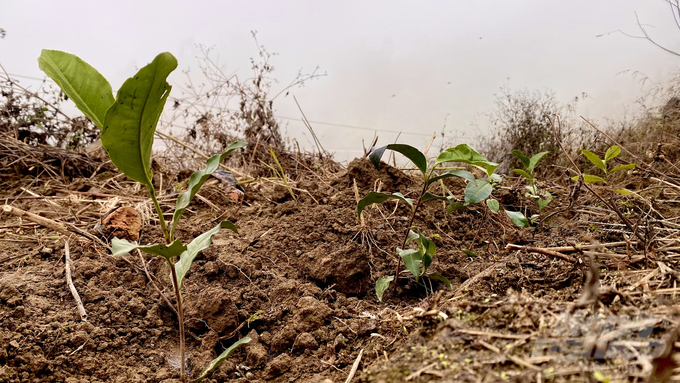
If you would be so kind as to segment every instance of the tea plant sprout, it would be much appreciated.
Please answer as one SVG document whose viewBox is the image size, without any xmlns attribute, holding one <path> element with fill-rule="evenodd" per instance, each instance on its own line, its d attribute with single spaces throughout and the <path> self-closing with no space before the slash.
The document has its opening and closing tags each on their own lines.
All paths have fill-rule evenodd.
<svg viewBox="0 0 680 383">
<path fill-rule="evenodd" d="M 552 200 L 552 195 L 546 190 L 538 190 L 534 176 L 534 171 L 537 164 L 545 155 L 550 154 L 547 151 L 541 152 L 534 155 L 530 158 L 526 156 L 519 150 L 513 150 L 511 153 L 520 159 L 523 165 L 524 169 L 513 169 L 513 171 L 529 181 L 527 188 L 529 192 L 525 195 L 528 197 L 536 200 L 539 210 L 541 210 L 547 206 Z"/>
<path fill-rule="evenodd" d="M 605 176 L 604 178 L 599 176 L 588 174 L 583 174 L 584 182 L 587 183 L 592 183 L 601 182 L 606 183 L 607 176 L 615 172 L 623 170 L 629 170 L 635 168 L 636 165 L 633 163 L 617 166 L 610 168 L 607 162 L 617 157 L 621 152 L 621 148 L 617 145 L 613 145 L 606 150 L 604 158 L 601 158 L 594 153 L 586 149 L 582 149 L 581 152 L 589 161 L 603 172 Z M 575 176 L 571 179 L 577 181 L 579 176 Z"/>
<path fill-rule="evenodd" d="M 397 200 L 406 203 L 412 210 L 401 247 L 396 249 L 397 257 L 396 274 L 379 278 L 376 283 L 376 293 L 380 302 L 384 293 L 394 279 L 399 276 L 402 260 L 407 270 L 411 272 L 417 281 L 424 275 L 432 279 L 439 280 L 450 286 L 450 281 L 437 273 L 427 273 L 427 269 L 431 264 L 436 252 L 436 245 L 421 233 L 417 233 L 412 230 L 415 216 L 423 202 L 435 200 L 442 200 L 450 203 L 447 212 L 473 205 L 486 200 L 491 194 L 493 190 L 493 183 L 500 182 L 500 177 L 494 173 L 499 164 L 489 161 L 467 144 L 462 144 L 444 151 L 437 157 L 432 166 L 428 166 L 428 161 L 423 153 L 410 145 L 402 144 L 392 144 L 373 149 L 369 155 L 371 161 L 378 171 L 381 159 L 386 149 L 401 153 L 413 163 L 422 175 L 423 186 L 421 191 L 415 199 L 415 205 L 411 199 L 398 192 L 390 194 L 372 191 L 357 203 L 357 213 L 360 218 L 363 209 L 372 204 L 382 203 L 388 200 Z M 451 197 L 432 194 L 428 190 L 433 183 L 451 177 L 465 178 L 468 182 L 465 192 L 464 203 L 454 202 Z M 443 172 L 443 163 L 455 162 L 468 164 L 484 171 L 486 177 L 478 179 L 469 171 L 461 169 L 454 169 Z M 415 241 L 418 249 L 406 249 L 406 245 L 411 241 Z"/>
<path fill-rule="evenodd" d="M 181 287 L 188 271 L 199 252 L 211 245 L 212 236 L 224 228 L 237 232 L 236 226 L 231 221 L 222 221 L 218 225 L 197 237 L 187 245 L 174 237 L 180 218 L 200 188 L 231 152 L 247 145 L 243 140 L 231 144 L 224 153 L 208 158 L 205 168 L 192 174 L 188 182 L 188 190 L 178 196 L 172 220 L 168 225 L 158 202 L 152 181 L 151 156 L 155 130 L 172 87 L 166 81 L 167 77 L 178 66 L 175 57 L 169 53 L 161 53 L 149 64 L 138 71 L 136 75 L 125 81 L 114 100 L 110 84 L 98 71 L 76 56 L 65 52 L 44 49 L 38 59 L 40 68 L 59 85 L 64 92 L 89 119 L 102 130 L 101 136 L 102 146 L 106 149 L 113 164 L 123 173 L 133 180 L 145 185 L 158 216 L 165 243 L 146 245 L 139 245 L 115 237 L 112 241 L 112 254 L 120 257 L 135 249 L 163 258 L 169 264 L 177 306 L 180 341 L 180 380 L 186 383 L 185 360 L 185 339 L 183 305 Z M 194 382 L 200 381 L 210 374 L 240 345 L 249 342 L 250 338 L 245 337 L 233 344 L 203 369 Z"/>
</svg>

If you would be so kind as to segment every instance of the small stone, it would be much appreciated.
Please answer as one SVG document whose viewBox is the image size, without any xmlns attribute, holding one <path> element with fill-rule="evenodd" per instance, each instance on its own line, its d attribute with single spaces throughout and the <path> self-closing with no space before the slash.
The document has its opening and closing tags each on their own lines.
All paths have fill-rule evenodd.
<svg viewBox="0 0 680 383">
<path fill-rule="evenodd" d="M 271 379 L 281 375 L 286 372 L 291 368 L 292 362 L 292 358 L 287 354 L 280 354 L 267 365 L 265 369 L 266 379 Z"/>
<path fill-rule="evenodd" d="M 10 346 L 18 349 L 20 347 L 19 343 L 15 340 L 13 340 L 9 342 L 9 344 Z"/>
<path fill-rule="evenodd" d="M 345 348 L 347 344 L 347 340 L 345 336 L 341 333 L 339 334 L 338 334 L 334 341 L 333 346 L 336 351 L 338 351 L 341 349 Z"/>
<path fill-rule="evenodd" d="M 314 350 L 318 348 L 319 346 L 317 342 L 313 336 L 309 333 L 305 332 L 298 336 L 296 343 L 296 348 L 299 349 L 305 350 L 306 349 Z"/>
<path fill-rule="evenodd" d="M 127 206 L 123 206 L 111 211 L 104 216 L 101 221 L 102 230 L 105 237 L 109 239 L 115 237 L 135 242 L 139 240 L 139 234 L 141 229 L 142 223 L 140 214 L 134 208 Z"/>
</svg>

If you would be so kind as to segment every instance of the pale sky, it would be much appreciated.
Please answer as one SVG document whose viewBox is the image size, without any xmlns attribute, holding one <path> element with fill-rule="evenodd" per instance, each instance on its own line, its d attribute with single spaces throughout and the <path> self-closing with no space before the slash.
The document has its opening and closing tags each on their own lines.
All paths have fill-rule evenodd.
<svg viewBox="0 0 680 383">
<path fill-rule="evenodd" d="M 515 90 L 554 90 L 559 101 L 566 102 L 585 91 L 590 97 L 580 105 L 580 113 L 595 120 L 620 118 L 642 92 L 639 81 L 623 71 L 639 71 L 657 83 L 665 81 L 680 60 L 645 41 L 633 39 L 618 33 L 595 37 L 619 29 L 638 35 L 635 11 L 654 37 L 671 49 L 680 49 L 680 33 L 664 0 L 476 1 L 162 1 L 0 1 L 0 27 L 7 31 L 6 39 L 0 40 L 0 62 L 9 73 L 32 77 L 43 77 L 36 62 L 42 48 L 63 50 L 80 56 L 107 77 L 116 91 L 123 81 L 161 52 L 169 51 L 179 59 L 179 69 L 169 78 L 172 85 L 186 84 L 181 69 L 197 73 L 198 44 L 209 45 L 229 73 L 235 72 L 246 78 L 250 73 L 249 59 L 258 53 L 249 31 L 257 29 L 259 42 L 276 55 L 272 60 L 279 83 L 272 92 L 290 82 L 301 68 L 305 73 L 317 67 L 328 74 L 274 101 L 277 116 L 297 118 L 301 117 L 291 95 L 297 96 L 309 120 L 367 128 L 363 130 L 316 123 L 312 124 L 324 147 L 336 153 L 336 159 L 347 160 L 361 154 L 361 138 L 369 142 L 377 128 L 382 145 L 394 141 L 401 130 L 400 142 L 424 147 L 432 133 L 441 131 L 447 114 L 446 138 L 459 137 L 455 143 L 469 141 L 488 125 L 484 116 L 493 106 L 494 96 L 504 84 Z M 303 147 L 313 148 L 311 139 L 300 121 L 283 120 L 291 137 L 297 138 Z M 23 86 L 38 86 L 35 80 L 21 79 Z M 181 96 L 177 86 L 171 96 Z"/>
</svg>

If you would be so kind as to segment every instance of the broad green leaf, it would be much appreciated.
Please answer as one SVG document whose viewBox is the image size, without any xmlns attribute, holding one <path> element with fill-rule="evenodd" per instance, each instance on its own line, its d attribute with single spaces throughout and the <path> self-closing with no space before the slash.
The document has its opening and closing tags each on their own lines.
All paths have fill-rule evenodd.
<svg viewBox="0 0 680 383">
<path fill-rule="evenodd" d="M 609 173 L 611 173 L 622 170 L 628 170 L 632 169 L 636 167 L 636 164 L 632 163 L 631 164 L 627 164 L 615 167 L 610 170 Z"/>
<path fill-rule="evenodd" d="M 123 239 L 115 238 L 111 241 L 112 249 L 112 255 L 117 256 L 121 256 L 127 254 L 134 249 L 138 249 L 145 253 L 163 257 L 169 260 L 182 254 L 187 248 L 187 246 L 183 245 L 179 239 L 173 241 L 170 245 L 162 244 L 157 244 L 144 246 L 131 243 Z"/>
<path fill-rule="evenodd" d="M 540 198 L 536 201 L 539 208 L 539 210 L 541 210 L 547 206 L 552 200 L 552 196 L 549 192 L 545 191 L 544 194 L 545 194 L 545 198 Z"/>
<path fill-rule="evenodd" d="M 506 213 L 514 224 L 517 226 L 522 227 L 530 227 L 530 224 L 528 219 L 520 212 L 514 212 L 506 210 L 505 211 Z"/>
<path fill-rule="evenodd" d="M 529 173 L 533 174 L 535 167 L 540 160 L 546 155 L 550 153 L 547 151 L 545 151 L 543 152 L 538 153 L 531 157 L 529 166 L 527 167 L 529 172 Z"/>
<path fill-rule="evenodd" d="M 112 92 L 111 85 L 97 70 L 75 55 L 60 51 L 43 49 L 38 60 L 39 68 L 49 76 L 75 104 L 78 109 L 82 112 L 98 127 L 102 130 L 107 111 L 115 101 Z"/>
<path fill-rule="evenodd" d="M 516 156 L 520 159 L 522 163 L 525 168 L 529 168 L 531 159 L 523 154 L 524 153 L 519 150 L 515 149 L 516 150 L 512 150 L 511 153 L 512 154 Z"/>
<path fill-rule="evenodd" d="M 375 167 L 379 170 L 380 160 L 385 150 L 388 149 L 398 152 L 402 154 L 414 163 L 424 176 L 427 171 L 427 161 L 425 156 L 416 148 L 405 144 L 391 144 L 383 147 L 377 148 L 371 151 L 369 158 Z"/>
<path fill-rule="evenodd" d="M 414 232 L 413 230 L 409 230 L 409 232 L 407 236 L 407 243 L 412 241 L 420 239 L 418 233 Z"/>
<path fill-rule="evenodd" d="M 604 162 L 595 154 L 585 149 L 580 150 L 584 156 L 592 163 L 604 172 L 606 173 L 607 171 L 605 162 Z"/>
<path fill-rule="evenodd" d="M 469 182 L 466 188 L 465 193 L 465 205 L 473 205 L 483 201 L 490 196 L 493 190 L 491 184 L 487 181 L 483 179 L 477 179 L 477 180 Z"/>
<path fill-rule="evenodd" d="M 456 170 L 451 170 L 439 175 L 432 178 L 427 181 L 427 186 L 441 179 L 452 177 L 458 177 L 466 179 L 469 181 L 475 180 L 475 176 L 470 172 L 466 170 L 458 169 Z"/>
<path fill-rule="evenodd" d="M 607 149 L 604 160 L 606 162 L 618 156 L 621 152 L 621 148 L 616 145 L 614 145 Z"/>
<path fill-rule="evenodd" d="M 606 181 L 601 177 L 593 175 L 585 174 L 583 175 L 584 179 L 584 183 L 592 183 L 601 182 L 606 183 Z M 579 176 L 575 176 L 571 177 L 572 180 L 577 181 L 579 180 Z"/>
<path fill-rule="evenodd" d="M 382 203 L 390 199 L 395 199 L 400 200 L 406 203 L 413 209 L 413 205 L 411 199 L 405 198 L 401 193 L 397 192 L 390 194 L 381 193 L 377 192 L 370 192 L 369 194 L 358 202 L 357 208 L 357 212 L 358 216 L 361 216 L 361 213 L 366 206 L 373 204 Z"/>
<path fill-rule="evenodd" d="M 222 228 L 226 228 L 238 233 L 237 227 L 230 221 L 226 220 L 213 228 L 195 238 L 192 242 L 188 244 L 186 250 L 180 256 L 179 261 L 175 263 L 175 269 L 178 281 L 178 286 L 181 288 L 182 283 L 188 271 L 199 252 L 209 247 L 212 242 L 212 236 L 218 233 Z"/>
<path fill-rule="evenodd" d="M 198 383 L 204 379 L 221 365 L 238 347 L 251 341 L 251 338 L 245 337 L 234 343 L 206 366 L 195 380 L 193 380 L 193 383 Z"/>
<path fill-rule="evenodd" d="M 500 209 L 500 205 L 498 201 L 494 199 L 487 199 L 486 202 L 487 205 L 492 212 L 497 213 Z"/>
<path fill-rule="evenodd" d="M 444 162 L 461 162 L 483 168 L 490 177 L 499 165 L 499 164 L 489 161 L 483 156 L 467 144 L 460 144 L 454 148 L 450 148 L 442 152 L 435 161 L 435 166 Z"/>
<path fill-rule="evenodd" d="M 423 255 L 419 249 L 409 249 L 403 250 L 397 247 L 397 253 L 403 260 L 406 267 L 414 276 L 417 283 L 420 276 L 420 265 L 423 260 Z"/>
<path fill-rule="evenodd" d="M 450 199 L 450 197 L 440 196 L 427 192 L 423 195 L 422 200 L 422 202 L 426 202 L 432 200 L 440 200 L 449 201 Z"/>
<path fill-rule="evenodd" d="M 239 148 L 245 147 L 248 143 L 245 141 L 237 141 L 229 145 L 224 153 L 210 157 L 207 161 L 204 169 L 194 172 L 189 179 L 188 184 L 188 189 L 177 197 L 176 208 L 173 217 L 172 225 L 170 229 L 170 237 L 173 238 L 174 232 L 178 224 L 180 218 L 183 213 L 190 204 L 195 195 L 210 176 L 214 172 L 218 169 L 221 162 L 233 151 Z"/>
<path fill-rule="evenodd" d="M 438 281 L 443 283 L 447 285 L 448 287 L 452 289 L 453 287 L 449 279 L 444 277 L 439 273 L 434 272 L 436 273 L 432 273 L 425 275 L 432 280 Z"/>
<path fill-rule="evenodd" d="M 492 173 L 489 177 L 493 183 L 498 183 L 502 182 L 502 177 L 499 175 L 495 173 L 493 175 Z"/>
<path fill-rule="evenodd" d="M 394 280 L 395 276 L 388 276 L 386 277 L 382 277 L 377 280 L 375 288 L 377 297 L 378 297 L 379 302 L 382 302 L 382 298 L 384 294 L 384 293 L 389 287 L 390 283 Z"/>
<path fill-rule="evenodd" d="M 520 169 L 513 169 L 513 173 L 514 172 L 520 175 L 530 181 L 533 181 L 533 179 L 532 175 L 528 173 L 524 170 Z"/>
<path fill-rule="evenodd" d="M 451 213 L 452 211 L 457 210 L 467 209 L 467 206 L 464 204 L 457 202 L 451 202 L 449 206 L 446 211 L 447 214 Z"/>
<path fill-rule="evenodd" d="M 169 53 L 161 53 L 148 65 L 144 67 L 124 83 L 118 92 L 116 101 L 107 112 L 101 137 L 102 145 L 107 151 L 111 160 L 116 167 L 130 178 L 145 185 L 152 189 L 152 173 L 150 167 L 150 160 L 155 130 L 166 101 L 172 87 L 166 81 L 167 76 L 177 67 L 177 60 Z"/>
</svg>

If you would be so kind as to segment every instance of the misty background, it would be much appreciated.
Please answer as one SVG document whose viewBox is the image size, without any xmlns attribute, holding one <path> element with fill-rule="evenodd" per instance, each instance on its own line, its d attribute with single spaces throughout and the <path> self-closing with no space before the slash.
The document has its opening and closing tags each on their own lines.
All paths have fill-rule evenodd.
<svg viewBox="0 0 680 383">
<path fill-rule="evenodd" d="M 42 48 L 55 49 L 76 54 L 100 71 L 111 83 L 114 90 L 160 52 L 169 51 L 177 57 L 180 67 L 168 79 L 174 87 L 171 97 L 181 98 L 190 80 L 198 87 L 205 81 L 199 68 L 200 46 L 210 48 L 210 58 L 228 74 L 244 79 L 252 75 L 250 58 L 258 59 L 259 51 L 251 32 L 256 31 L 259 44 L 275 55 L 268 62 L 274 66 L 271 96 L 288 86 L 299 73 L 320 75 L 277 96 L 273 105 L 285 136 L 297 140 L 303 149 L 312 150 L 315 146 L 292 96 L 296 97 L 325 149 L 336 153 L 335 158 L 341 162 L 362 155 L 362 138 L 368 144 L 376 133 L 381 144 L 399 141 L 423 148 L 436 131 L 436 149 L 442 144 L 441 131 L 447 143 L 472 142 L 479 134 L 488 134 L 490 124 L 488 116 L 502 87 L 515 91 L 553 91 L 558 101 L 567 103 L 579 96 L 578 113 L 598 122 L 621 119 L 636 112 L 638 98 L 671 79 L 679 59 L 642 39 L 628 37 L 618 31 L 640 36 L 635 14 L 654 39 L 670 49 L 676 48 L 680 32 L 666 0 L 588 1 L 488 1 L 366 2 L 260 1 L 238 2 L 122 1 L 110 2 L 60 1 L 0 1 L 0 26 L 7 34 L 0 42 L 0 64 L 28 89 L 38 89 L 45 77 L 36 64 Z"/>
</svg>

